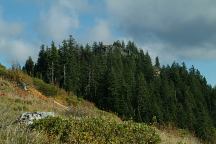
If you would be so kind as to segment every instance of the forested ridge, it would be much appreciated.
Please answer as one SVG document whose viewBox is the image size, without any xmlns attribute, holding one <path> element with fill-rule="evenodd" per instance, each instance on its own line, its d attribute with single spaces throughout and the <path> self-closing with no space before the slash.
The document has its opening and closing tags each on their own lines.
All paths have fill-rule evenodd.
<svg viewBox="0 0 216 144">
<path fill-rule="evenodd" d="M 42 45 L 36 62 L 33 62 L 30 56 L 22 70 L 30 75 L 42 79 L 48 83 L 51 83 L 65 89 L 67 91 L 95 103 L 101 109 L 117 113 L 123 119 L 132 119 L 138 122 L 144 122 L 149 123 L 156 122 L 160 124 L 173 124 L 177 127 L 187 129 L 195 133 L 198 137 L 211 142 L 215 141 L 216 115 L 216 88 L 208 84 L 205 78 L 201 75 L 199 71 L 192 66 L 189 70 L 184 63 L 180 64 L 175 62 L 171 65 L 161 66 L 158 57 L 153 63 L 148 53 L 137 47 L 134 42 L 129 41 L 126 45 L 124 42 L 117 41 L 110 45 L 105 45 L 101 42 L 85 46 L 78 44 L 71 35 L 68 39 L 63 41 L 60 46 L 56 46 L 53 41 L 49 47 Z"/>
</svg>

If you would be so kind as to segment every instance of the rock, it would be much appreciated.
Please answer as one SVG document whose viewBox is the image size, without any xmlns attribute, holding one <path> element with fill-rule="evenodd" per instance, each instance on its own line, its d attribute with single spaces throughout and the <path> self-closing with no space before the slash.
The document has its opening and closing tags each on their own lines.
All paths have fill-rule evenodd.
<svg viewBox="0 0 216 144">
<path fill-rule="evenodd" d="M 45 118 L 51 116 L 53 117 L 54 116 L 54 112 L 26 112 L 22 114 L 16 121 L 16 122 L 21 123 L 27 124 L 28 125 L 32 124 L 34 120 L 44 119 Z"/>
<path fill-rule="evenodd" d="M 27 88 L 27 84 L 24 82 L 19 82 L 19 84 L 17 85 L 21 86 L 19 87 L 26 91 L 29 90 Z"/>
</svg>

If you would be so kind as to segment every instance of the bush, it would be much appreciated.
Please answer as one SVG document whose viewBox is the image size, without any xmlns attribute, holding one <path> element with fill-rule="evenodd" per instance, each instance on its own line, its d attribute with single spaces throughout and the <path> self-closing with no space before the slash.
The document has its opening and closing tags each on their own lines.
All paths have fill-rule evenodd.
<svg viewBox="0 0 216 144">
<path fill-rule="evenodd" d="M 34 122 L 29 128 L 34 129 L 41 131 L 43 131 L 49 135 L 53 141 L 56 137 L 60 142 L 77 143 L 101 143 L 99 144 L 107 143 L 122 143 L 127 144 L 131 143 L 142 144 L 156 144 L 160 142 L 160 138 L 156 133 L 154 129 L 144 124 L 141 124 L 130 122 L 117 123 L 117 122 L 101 118 L 87 118 L 78 120 L 76 119 L 63 119 L 59 117 L 51 117 Z"/>
<path fill-rule="evenodd" d="M 38 90 L 43 94 L 47 96 L 56 96 L 57 95 L 57 91 L 58 91 L 57 87 L 53 86 L 55 85 L 48 84 L 41 80 L 36 78 L 33 78 L 33 83 L 37 90 Z"/>
<path fill-rule="evenodd" d="M 4 66 L 0 64 L 0 73 L 1 77 L 3 75 L 5 75 L 6 71 L 6 67 L 4 67 Z"/>
<path fill-rule="evenodd" d="M 58 136 L 60 137 L 60 141 L 65 141 L 70 137 L 68 137 L 70 133 L 71 127 L 70 129 L 71 125 L 70 121 L 65 119 L 61 119 L 60 117 L 56 117 L 54 118 L 50 117 L 48 118 L 37 121 L 35 121 L 33 125 L 30 125 L 30 129 L 34 129 L 41 130 L 45 131 L 49 136 L 53 137 Z"/>
</svg>

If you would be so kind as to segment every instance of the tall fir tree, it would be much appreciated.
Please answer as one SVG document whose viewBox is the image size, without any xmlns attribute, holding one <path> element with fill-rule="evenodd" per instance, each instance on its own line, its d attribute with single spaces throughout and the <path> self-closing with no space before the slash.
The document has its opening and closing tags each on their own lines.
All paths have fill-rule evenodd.
<svg viewBox="0 0 216 144">
<path fill-rule="evenodd" d="M 35 75 L 34 74 L 34 63 L 31 57 L 29 57 L 26 61 L 24 68 L 24 69 L 27 73 L 28 74 L 31 76 Z"/>
</svg>

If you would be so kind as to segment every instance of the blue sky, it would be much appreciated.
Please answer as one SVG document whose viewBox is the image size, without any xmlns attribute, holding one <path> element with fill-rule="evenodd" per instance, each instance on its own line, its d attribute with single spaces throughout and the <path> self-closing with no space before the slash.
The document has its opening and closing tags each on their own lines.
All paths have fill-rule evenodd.
<svg viewBox="0 0 216 144">
<path fill-rule="evenodd" d="M 26 58 L 30 55 L 36 59 L 41 44 L 49 45 L 52 39 L 58 44 L 69 35 L 72 34 L 79 43 L 83 44 L 90 43 L 94 41 L 102 41 L 105 43 L 111 43 L 115 40 L 132 40 L 136 42 L 138 46 L 151 54 L 153 58 L 158 55 L 162 64 L 170 64 L 174 61 L 186 63 L 189 68 L 192 65 L 199 69 L 211 85 L 216 85 L 216 75 L 215 77 L 216 68 L 216 1 L 212 0 L 165 0 L 161 1 L 155 0 L 0 0 L 0 62 L 6 65 L 9 65 L 16 60 L 23 64 Z"/>
</svg>

